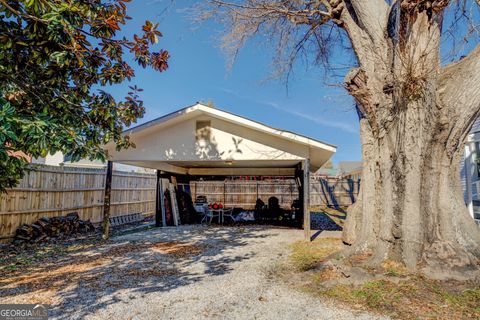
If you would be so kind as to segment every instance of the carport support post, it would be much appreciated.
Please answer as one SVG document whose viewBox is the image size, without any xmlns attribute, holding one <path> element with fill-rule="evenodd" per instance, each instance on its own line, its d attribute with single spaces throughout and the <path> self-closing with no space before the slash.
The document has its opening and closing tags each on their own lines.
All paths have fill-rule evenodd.
<svg viewBox="0 0 480 320">
<path fill-rule="evenodd" d="M 309 159 L 305 159 L 302 163 L 302 171 L 303 175 L 302 178 L 302 182 L 303 202 L 302 207 L 303 205 L 304 228 L 304 232 L 305 240 L 311 241 L 311 234 L 310 213 L 309 209 L 310 189 L 310 171 L 309 169 L 310 163 Z"/>
<path fill-rule="evenodd" d="M 103 234 L 102 238 L 106 241 L 109 237 L 110 220 L 109 222 L 110 215 L 111 193 L 111 188 L 113 172 L 113 163 L 112 161 L 108 161 L 107 166 L 106 178 L 105 183 L 104 203 L 103 214 Z"/>
<path fill-rule="evenodd" d="M 160 228 L 161 224 L 161 207 L 160 200 L 161 194 L 162 192 L 160 187 L 161 175 L 160 170 L 156 170 L 156 180 L 155 207 L 155 226 Z"/>
<path fill-rule="evenodd" d="M 156 227 L 160 227 L 161 226 L 165 227 L 166 225 L 165 209 L 164 200 L 163 184 L 162 177 L 162 172 L 159 170 L 157 170 L 157 174 L 156 195 L 156 206 L 155 223 Z"/>
</svg>

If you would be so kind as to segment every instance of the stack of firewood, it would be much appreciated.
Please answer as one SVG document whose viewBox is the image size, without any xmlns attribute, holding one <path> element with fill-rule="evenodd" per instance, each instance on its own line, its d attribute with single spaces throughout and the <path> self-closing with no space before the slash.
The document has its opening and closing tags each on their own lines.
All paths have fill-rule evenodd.
<svg viewBox="0 0 480 320">
<path fill-rule="evenodd" d="M 95 228 L 89 220 L 81 220 L 77 212 L 73 212 L 66 215 L 67 216 L 49 217 L 43 217 L 31 224 L 25 224 L 17 228 L 14 240 L 16 242 L 31 242 L 29 243 L 46 241 L 52 238 L 66 237 L 81 233 L 94 232 Z"/>
</svg>

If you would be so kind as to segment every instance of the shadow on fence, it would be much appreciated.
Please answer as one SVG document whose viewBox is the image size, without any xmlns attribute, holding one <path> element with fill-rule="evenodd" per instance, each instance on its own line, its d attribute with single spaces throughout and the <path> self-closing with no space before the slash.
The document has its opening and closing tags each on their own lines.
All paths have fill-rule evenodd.
<svg viewBox="0 0 480 320">
<path fill-rule="evenodd" d="M 355 202 L 358 195 L 359 190 L 360 186 L 360 180 L 346 179 L 336 179 L 320 178 L 318 181 L 320 188 L 319 188 L 322 196 L 324 200 L 324 205 L 328 207 L 334 208 L 341 211 L 346 207 L 347 207 Z M 310 205 L 316 205 L 318 204 L 312 203 Z"/>
</svg>

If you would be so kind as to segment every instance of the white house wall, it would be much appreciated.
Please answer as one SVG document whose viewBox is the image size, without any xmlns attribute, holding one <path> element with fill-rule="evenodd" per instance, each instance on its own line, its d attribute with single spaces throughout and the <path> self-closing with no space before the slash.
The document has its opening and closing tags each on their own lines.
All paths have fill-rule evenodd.
<svg viewBox="0 0 480 320">
<path fill-rule="evenodd" d="M 131 139 L 137 147 L 117 152 L 110 145 L 109 152 L 113 161 L 188 161 L 211 160 L 289 160 L 307 158 L 309 154 L 309 147 L 269 135 L 263 134 L 251 129 L 247 128 L 216 118 L 201 115 L 194 118 L 185 120 L 166 127 L 161 127 L 143 132 L 132 133 Z M 197 120 L 211 120 L 211 138 L 208 144 L 197 144 L 195 133 Z"/>
<path fill-rule="evenodd" d="M 212 133 L 212 140 L 217 144 L 217 148 L 223 160 L 227 160 L 231 159 L 238 160 L 286 160 L 307 158 L 309 155 L 309 147 L 297 144 L 272 136 L 262 134 L 250 129 L 218 119 L 211 119 Z M 202 116 L 195 120 L 202 120 Z"/>
</svg>

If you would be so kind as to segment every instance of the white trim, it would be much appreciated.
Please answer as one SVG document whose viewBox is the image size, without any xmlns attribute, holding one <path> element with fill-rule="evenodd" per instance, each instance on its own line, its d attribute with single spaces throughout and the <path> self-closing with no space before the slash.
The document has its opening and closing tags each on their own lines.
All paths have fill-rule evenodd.
<svg viewBox="0 0 480 320">
<path fill-rule="evenodd" d="M 473 219 L 474 215 L 473 209 L 472 190 L 472 185 L 471 173 L 472 169 L 471 162 L 471 152 L 469 143 L 467 143 L 464 148 L 465 150 L 464 168 L 465 180 L 465 186 L 466 190 L 465 190 L 467 198 L 467 207 L 469 212 Z"/>
</svg>

